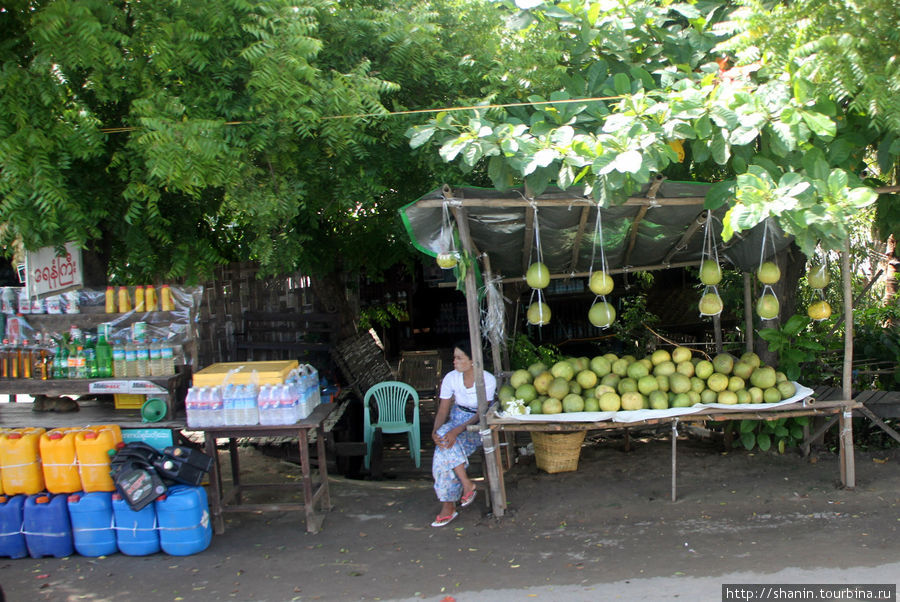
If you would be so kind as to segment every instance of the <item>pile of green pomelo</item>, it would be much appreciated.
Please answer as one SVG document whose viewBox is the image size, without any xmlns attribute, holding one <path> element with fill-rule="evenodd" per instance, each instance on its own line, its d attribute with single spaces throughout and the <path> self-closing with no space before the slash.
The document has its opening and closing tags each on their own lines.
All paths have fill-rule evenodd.
<svg viewBox="0 0 900 602">
<path fill-rule="evenodd" d="M 732 405 L 737 404 L 777 403 L 796 395 L 796 386 L 774 367 L 762 365 L 756 353 L 748 352 L 737 358 L 727 353 L 718 354 L 710 360 L 693 356 L 692 351 L 685 347 L 676 347 L 671 351 L 661 348 L 648 357 L 638 359 L 631 355 L 619 357 L 612 352 L 592 358 L 572 357 L 560 360 L 551 366 L 539 362 L 513 372 L 508 383 L 499 388 L 498 397 L 503 407 L 510 400 L 522 400 L 532 414 L 545 414 L 673 408 L 715 403 Z"/>
</svg>

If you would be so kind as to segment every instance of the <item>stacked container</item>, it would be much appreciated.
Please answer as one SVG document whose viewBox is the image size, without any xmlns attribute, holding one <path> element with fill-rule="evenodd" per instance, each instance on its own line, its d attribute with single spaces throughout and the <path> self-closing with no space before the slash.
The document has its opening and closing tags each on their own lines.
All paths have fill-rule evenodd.
<svg viewBox="0 0 900 602">
<path fill-rule="evenodd" d="M 28 496 L 25 501 L 23 517 L 23 530 L 29 554 L 33 558 L 40 558 L 46 556 L 51 556 L 59 558 L 71 555 L 74 551 L 71 526 L 67 504 L 67 496 L 63 494 L 55 495 L 37 494 Z"/>
<path fill-rule="evenodd" d="M 104 491 L 111 492 L 115 490 L 115 486 L 110 474 L 110 460 L 109 451 L 115 449 L 118 443 L 122 442 L 121 433 L 118 425 L 106 425 L 89 428 L 76 434 L 75 444 L 81 481 L 81 489 L 86 492 Z"/>
<path fill-rule="evenodd" d="M 129 556 L 141 556 L 153 554 L 160 551 L 160 541 L 156 515 L 155 504 L 149 504 L 139 511 L 133 510 L 119 493 L 114 493 L 112 497 L 112 507 L 114 518 L 116 541 L 119 551 Z"/>
<path fill-rule="evenodd" d="M 81 490 L 82 486 L 79 472 L 75 446 L 76 430 L 70 429 L 55 429 L 42 434 L 39 441 L 40 453 L 46 490 L 52 493 L 71 493 Z"/>
<path fill-rule="evenodd" d="M 168 554 L 176 556 L 191 555 L 205 550 L 211 542 L 212 533 L 206 491 L 200 486 L 176 485 L 169 488 L 168 492 L 154 501 L 159 531 L 159 539 L 162 550 Z"/>
<path fill-rule="evenodd" d="M 15 495 L 19 494 L 30 495 L 40 492 L 44 489 L 44 477 L 40 462 L 40 455 L 39 448 L 41 435 L 45 432 L 43 428 L 33 428 L 29 427 L 12 431 L 0 435 L 0 478 L 3 484 L 3 491 L 8 495 Z"/>
<path fill-rule="evenodd" d="M 118 550 L 116 532 L 114 526 L 112 502 L 112 494 L 108 492 L 92 492 L 68 495 L 67 502 L 71 524 L 74 547 L 78 554 L 89 557 L 97 557 L 112 554 Z"/>
<path fill-rule="evenodd" d="M 23 558 L 29 555 L 23 530 L 24 506 L 27 497 L 21 494 L 14 496 L 0 496 L 0 556 L 15 558 Z"/>
</svg>

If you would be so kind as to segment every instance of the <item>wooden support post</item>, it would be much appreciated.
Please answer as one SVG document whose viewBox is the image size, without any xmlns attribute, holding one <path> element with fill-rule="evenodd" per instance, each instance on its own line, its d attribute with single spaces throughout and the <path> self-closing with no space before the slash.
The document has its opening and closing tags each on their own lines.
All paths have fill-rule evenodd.
<svg viewBox="0 0 900 602">
<path fill-rule="evenodd" d="M 465 293 L 474 371 L 476 395 L 478 403 L 480 434 L 482 440 L 485 457 L 485 471 L 490 492 L 491 509 L 495 517 L 502 517 L 505 510 L 503 477 L 495 457 L 496 450 L 491 432 L 486 423 L 486 414 L 488 407 L 484 378 L 483 356 L 481 343 L 480 314 L 474 266 L 466 270 L 465 283 Z M 467 213 L 462 207 L 454 207 L 454 213 L 461 242 L 464 249 L 471 253 L 474 247 L 467 220 Z"/>
<path fill-rule="evenodd" d="M 743 272 L 744 313 L 745 331 L 745 351 L 750 352 L 754 352 L 754 324 L 753 313 L 752 290 L 752 277 L 750 272 Z"/>
<path fill-rule="evenodd" d="M 844 345 L 844 356 L 842 380 L 844 400 L 852 400 L 853 321 L 853 301 L 851 283 L 850 242 L 848 238 L 844 245 L 841 270 L 843 289 L 845 330 Z M 849 489 L 855 488 L 855 469 L 854 448 L 852 426 L 852 410 L 845 408 L 839 416 L 839 430 L 841 481 L 844 486 Z"/>
<path fill-rule="evenodd" d="M 677 431 L 678 419 L 676 416 L 671 423 L 671 466 L 672 470 L 671 479 L 671 501 L 676 501 L 676 486 L 677 464 L 677 439 L 678 433 Z"/>
</svg>

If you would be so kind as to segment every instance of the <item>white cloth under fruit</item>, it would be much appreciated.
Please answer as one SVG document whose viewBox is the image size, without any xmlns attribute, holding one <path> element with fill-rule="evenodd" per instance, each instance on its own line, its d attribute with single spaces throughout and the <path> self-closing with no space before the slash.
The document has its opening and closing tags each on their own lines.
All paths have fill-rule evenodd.
<svg viewBox="0 0 900 602">
<path fill-rule="evenodd" d="M 645 409 L 641 410 L 609 412 L 582 412 L 551 414 L 534 414 L 510 416 L 504 416 L 508 419 L 533 422 L 595 422 L 610 421 L 622 423 L 628 423 L 707 412 L 711 408 L 748 411 L 764 411 L 800 402 L 812 395 L 813 390 L 794 381 L 796 392 L 792 397 L 776 403 L 746 404 L 698 404 L 688 407 L 670 408 L 662 410 Z"/>
</svg>

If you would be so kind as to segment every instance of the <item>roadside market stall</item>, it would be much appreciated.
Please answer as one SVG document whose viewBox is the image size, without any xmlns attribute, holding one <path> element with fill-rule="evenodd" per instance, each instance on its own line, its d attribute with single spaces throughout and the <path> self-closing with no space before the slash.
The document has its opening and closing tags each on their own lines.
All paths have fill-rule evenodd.
<svg viewBox="0 0 900 602">
<path fill-rule="evenodd" d="M 850 363 L 852 359 L 852 332 L 845 339 L 843 399 L 822 404 L 810 397 L 811 390 L 799 387 L 796 395 L 781 404 L 745 404 L 722 407 L 701 406 L 689 412 L 646 410 L 638 417 L 627 412 L 538 415 L 520 419 L 488 414 L 483 382 L 484 360 L 481 350 L 482 335 L 491 342 L 493 366 L 502 366 L 500 349 L 507 336 L 502 307 L 502 284 L 524 281 L 526 273 L 535 261 L 545 264 L 551 280 L 588 277 L 601 270 L 609 274 L 698 266 L 707 258 L 744 273 L 747 350 L 752 350 L 753 323 L 750 273 L 792 242 L 771 219 L 732 237 L 726 245 L 722 240 L 722 218 L 729 207 L 708 211 L 703 206 L 709 184 L 667 181 L 659 177 L 621 205 L 603 208 L 580 191 L 551 189 L 533 198 L 524 188 L 505 191 L 444 186 L 405 206 L 400 212 L 414 246 L 440 260 L 458 256 L 468 265 L 463 274 L 481 420 L 477 428 L 483 441 L 494 515 L 502 516 L 506 503 L 497 434 L 508 431 L 583 431 L 626 427 L 641 424 L 670 424 L 672 429 L 673 499 L 675 494 L 675 447 L 678 422 L 692 420 L 773 419 L 782 416 L 837 414 L 840 426 L 841 483 L 854 487 L 852 411 L 855 406 L 850 389 Z M 845 319 L 852 323 L 849 260 L 844 252 L 842 272 Z M 483 315 L 478 300 L 483 292 L 487 307 Z M 538 291 L 537 303 L 543 302 Z"/>
</svg>

